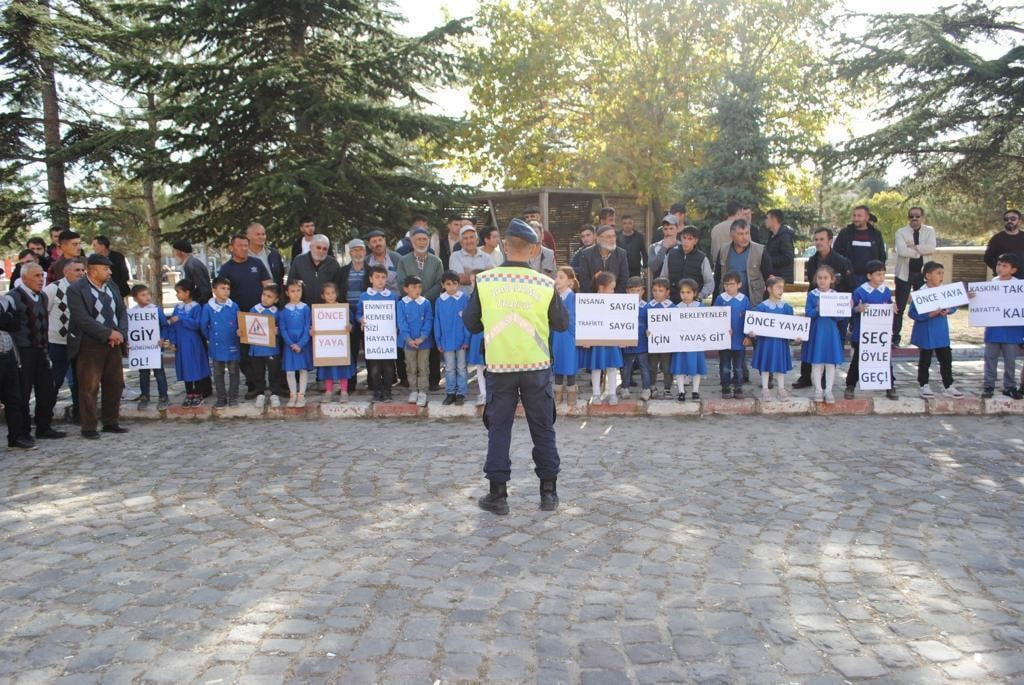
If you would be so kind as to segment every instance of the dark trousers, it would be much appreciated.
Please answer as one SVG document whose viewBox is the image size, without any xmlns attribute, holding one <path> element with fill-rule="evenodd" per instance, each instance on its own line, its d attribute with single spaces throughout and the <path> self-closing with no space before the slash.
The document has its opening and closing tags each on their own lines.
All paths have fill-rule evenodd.
<svg viewBox="0 0 1024 685">
<path fill-rule="evenodd" d="M 648 354 L 644 352 L 623 352 L 623 363 L 622 376 L 620 382 L 623 388 L 629 388 L 634 387 L 633 378 L 634 367 L 639 370 L 641 378 L 641 388 L 649 388 L 651 384 L 650 381 L 650 372 L 648 364 Z"/>
<path fill-rule="evenodd" d="M 164 400 L 168 399 L 168 384 L 165 370 L 162 368 L 157 369 L 140 369 L 139 373 L 140 391 L 140 397 L 148 400 L 150 393 L 150 379 L 151 373 L 155 377 L 159 399 Z"/>
<path fill-rule="evenodd" d="M 255 390 L 254 384 L 255 384 L 254 378 L 255 374 L 252 365 L 249 350 L 249 345 L 241 342 L 239 344 L 240 352 L 239 369 L 243 378 L 244 378 L 247 390 L 251 392 Z"/>
<path fill-rule="evenodd" d="M 442 354 L 435 346 L 429 350 L 428 369 L 429 388 L 434 389 L 438 388 L 441 380 L 441 364 Z"/>
<path fill-rule="evenodd" d="M 725 349 L 719 351 L 719 360 L 720 382 L 722 387 L 740 387 L 743 383 L 743 376 L 746 349 L 740 349 Z"/>
<path fill-rule="evenodd" d="M 405 362 L 404 351 L 400 346 L 397 351 L 397 358 L 392 363 L 392 370 L 391 374 L 392 382 L 393 384 L 396 377 L 401 384 L 408 385 L 408 381 Z M 371 388 L 376 389 L 372 384 Z"/>
<path fill-rule="evenodd" d="M 375 392 L 385 396 L 390 396 L 394 379 L 395 360 L 367 360 L 367 372 L 369 385 Z"/>
<path fill-rule="evenodd" d="M 488 430 L 488 448 L 484 469 L 487 480 L 504 484 L 511 479 L 511 467 L 510 450 L 513 424 L 517 405 L 522 402 L 534 446 L 532 454 L 535 465 L 535 473 L 541 479 L 551 479 L 557 477 L 560 462 L 554 432 L 555 406 L 551 385 L 551 369 L 510 373 L 493 373 L 485 371 L 487 390 L 487 402 L 483 416 L 483 421 Z"/>
<path fill-rule="evenodd" d="M 918 290 L 923 286 L 924 282 L 923 274 L 911 272 L 909 275 L 909 281 L 904 281 L 900 279 L 895 279 L 895 309 L 893 323 L 893 344 L 898 345 L 901 339 L 901 332 L 904 319 L 904 315 L 911 292 Z"/>
<path fill-rule="evenodd" d="M 267 357 L 261 356 L 250 357 L 251 378 L 252 382 L 251 390 L 261 395 L 266 393 L 268 386 L 272 394 L 286 398 L 289 394 L 282 368 L 281 356 L 277 355 Z"/>
<path fill-rule="evenodd" d="M 104 343 L 88 339 L 83 339 L 76 361 L 76 369 L 79 386 L 79 394 L 81 418 L 81 430 L 86 431 L 96 431 L 99 418 L 104 426 L 118 425 L 120 400 L 124 384 L 122 369 L 122 355 L 120 346 L 112 347 Z M 101 417 L 97 416 L 98 395 L 102 387 Z"/>
<path fill-rule="evenodd" d="M 930 349 L 920 349 L 919 354 L 918 381 L 919 385 L 926 385 L 929 381 L 929 372 L 933 354 L 933 351 L 938 360 L 943 385 L 946 389 L 953 384 L 952 365 L 952 352 L 950 347 Z"/>
<path fill-rule="evenodd" d="M 648 353 L 648 370 L 650 382 L 649 386 L 652 391 L 656 390 L 659 370 L 664 378 L 664 387 L 667 391 L 672 389 L 673 376 L 670 370 L 671 366 L 671 353 Z"/>
<path fill-rule="evenodd" d="M 361 327 L 357 326 L 353 326 L 350 336 L 350 355 L 354 368 L 354 373 L 351 379 L 349 379 L 349 387 L 350 391 L 355 391 L 358 371 L 358 359 L 359 353 L 363 346 L 363 332 Z"/>
<path fill-rule="evenodd" d="M 24 427 L 21 408 L 22 404 L 20 373 L 13 350 L 5 354 L 0 354 L 0 399 L 5 407 L 5 416 L 8 432 L 8 441 L 9 445 L 28 432 Z"/>
<path fill-rule="evenodd" d="M 218 402 L 223 401 L 237 401 L 238 397 L 239 379 L 239 370 L 240 364 L 238 360 L 233 360 L 229 361 L 213 361 L 213 372 L 214 384 Z M 228 376 L 227 387 L 225 385 L 225 374 Z"/>
<path fill-rule="evenodd" d="M 35 408 L 34 415 L 36 430 L 45 432 L 51 428 L 56 395 L 48 357 L 45 348 L 19 347 L 18 352 L 21 363 L 20 376 L 22 435 L 30 438 L 32 420 L 30 401 L 33 389 L 35 393 Z"/>
<path fill-rule="evenodd" d="M 54 390 L 55 395 L 61 388 L 66 377 L 68 379 L 73 414 L 77 416 L 78 412 L 77 382 L 72 365 L 67 353 L 67 345 L 48 343 L 48 352 L 50 359 Z"/>
<path fill-rule="evenodd" d="M 854 341 L 851 344 L 852 351 L 851 358 L 846 377 L 845 384 L 847 389 L 853 389 L 857 384 L 859 377 L 859 343 Z M 890 361 L 890 369 L 891 387 L 895 388 L 895 377 L 892 364 Z M 820 385 L 814 387 L 821 387 Z"/>
</svg>

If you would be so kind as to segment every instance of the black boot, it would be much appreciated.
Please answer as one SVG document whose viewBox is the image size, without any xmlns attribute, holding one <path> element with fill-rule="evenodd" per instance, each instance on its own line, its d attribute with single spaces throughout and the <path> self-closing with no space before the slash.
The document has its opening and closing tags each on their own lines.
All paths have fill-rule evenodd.
<svg viewBox="0 0 1024 685">
<path fill-rule="evenodd" d="M 490 481 L 490 493 L 478 499 L 478 504 L 481 509 L 497 515 L 506 515 L 510 512 L 507 500 L 507 484 Z"/>
<path fill-rule="evenodd" d="M 556 478 L 550 479 L 542 479 L 540 483 L 540 499 L 541 497 L 540 509 L 544 511 L 553 511 L 558 507 L 559 501 L 556 485 Z"/>
</svg>

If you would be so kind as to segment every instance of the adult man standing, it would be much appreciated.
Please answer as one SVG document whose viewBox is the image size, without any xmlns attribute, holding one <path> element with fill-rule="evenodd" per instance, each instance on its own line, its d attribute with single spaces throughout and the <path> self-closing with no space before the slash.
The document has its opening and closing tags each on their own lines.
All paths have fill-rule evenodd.
<svg viewBox="0 0 1024 685">
<path fill-rule="evenodd" d="M 286 270 L 282 255 L 266 242 L 266 229 L 261 223 L 251 223 L 246 230 L 246 236 L 249 242 L 249 256 L 261 261 L 269 274 L 272 281 L 280 287 L 283 287 Z"/>
<path fill-rule="evenodd" d="M 249 242 L 245 235 L 237 234 L 231 237 L 229 248 L 232 258 L 222 265 L 217 275 L 220 278 L 225 278 L 231 283 L 231 300 L 235 302 L 240 312 L 247 312 L 261 302 L 263 285 L 272 283 L 269 272 L 260 260 L 250 256 L 248 252 Z M 259 394 L 254 381 L 249 346 L 240 342 L 240 354 L 239 367 L 246 381 L 247 388 L 246 399 L 253 399 Z"/>
<path fill-rule="evenodd" d="M 557 244 L 554 236 L 547 228 L 543 226 L 541 213 L 539 207 L 533 206 L 524 207 L 522 218 L 528 224 L 535 222 L 541 223 L 542 227 L 542 237 L 541 244 L 553 252 L 557 249 Z"/>
<path fill-rule="evenodd" d="M 679 229 L 678 219 L 673 214 L 666 214 L 662 220 L 658 232 L 661 236 L 649 246 L 647 262 L 652 280 L 656 278 L 668 276 L 667 259 L 668 254 L 679 247 L 678 233 Z"/>
<path fill-rule="evenodd" d="M 836 274 L 835 288 L 836 292 L 852 293 L 854 288 L 852 266 L 847 259 L 832 249 L 833 234 L 831 229 L 823 227 L 815 230 L 813 234 L 813 239 L 816 252 L 805 262 L 805 272 L 804 277 L 810 291 L 816 289 L 815 275 L 820 266 L 830 266 Z M 799 377 L 792 387 L 796 389 L 808 388 L 812 386 L 811 374 L 812 364 L 802 362 Z M 840 334 L 845 335 L 845 326 L 840 325 Z M 814 380 L 821 388 L 821 377 Z"/>
<path fill-rule="evenodd" d="M 541 244 L 539 253 L 530 258 L 530 264 L 532 269 L 553 278 L 557 269 L 556 258 L 554 251 L 543 244 L 543 240 L 541 237 L 545 231 L 539 221 L 528 222 L 541 240 Z"/>
<path fill-rule="evenodd" d="M 23 426 L 21 409 L 22 405 L 20 375 L 13 336 L 20 328 L 14 309 L 14 303 L 11 297 L 0 297 L 0 399 L 6 408 L 5 417 L 8 431 L 7 435 L 9 448 L 28 449 L 36 449 L 35 439 L 23 437 L 28 428 Z"/>
<path fill-rule="evenodd" d="M 447 220 L 447 233 L 441 236 L 435 235 L 431 236 L 430 244 L 433 249 L 432 252 L 440 258 L 443 265 L 447 268 L 452 254 L 461 249 L 460 238 L 461 234 L 460 232 L 465 223 L 463 217 L 458 215 L 450 215 Z"/>
<path fill-rule="evenodd" d="M 836 237 L 833 248 L 837 252 L 845 257 L 850 261 L 854 274 L 854 288 L 858 287 L 867 280 L 867 263 L 871 261 L 880 261 L 884 264 L 887 256 L 883 235 L 870 222 L 871 215 L 868 206 L 860 205 L 853 209 L 851 223 L 842 229 Z"/>
<path fill-rule="evenodd" d="M 502 264 L 505 259 L 500 246 L 500 234 L 496 226 L 487 226 L 479 230 L 480 241 L 481 245 L 481 251 L 487 255 L 491 260 L 493 266 L 498 266 Z"/>
<path fill-rule="evenodd" d="M 43 283 L 43 269 L 37 264 L 27 264 L 22 271 L 20 285 L 8 294 L 19 327 L 12 334 L 20 365 L 20 387 L 21 407 L 8 407 L 7 411 L 21 411 L 21 437 L 27 441 L 31 441 L 32 412 L 30 406 L 31 394 L 35 391 L 35 413 L 36 439 L 64 438 L 65 433 L 52 429 L 53 410 L 56 397 L 47 354 L 48 332 L 47 296 L 42 293 Z"/>
<path fill-rule="evenodd" d="M 765 218 L 765 226 L 769 234 L 765 247 L 771 263 L 771 275 L 783 278 L 786 283 L 794 283 L 794 230 L 784 223 L 784 213 L 778 209 L 770 209 Z"/>
<path fill-rule="evenodd" d="M 193 255 L 193 247 L 189 241 L 182 239 L 172 242 L 172 253 L 181 266 L 184 279 L 190 280 L 194 287 L 193 300 L 200 304 L 205 304 L 212 295 L 211 278 L 207 266 Z"/>
<path fill-rule="evenodd" d="M 349 322 L 354 322 L 358 303 L 361 295 L 368 288 L 368 268 L 366 262 L 366 244 L 362 239 L 354 238 L 347 243 L 346 248 L 350 260 L 339 269 L 337 280 L 337 289 L 339 300 L 349 304 Z M 350 359 L 354 370 L 358 372 L 358 356 L 364 340 L 363 331 L 361 326 L 353 324 L 350 334 Z M 350 391 L 356 391 L 356 377 L 355 373 L 350 381 Z"/>
<path fill-rule="evenodd" d="M 64 230 L 59 235 L 59 242 L 60 254 L 58 259 L 54 260 L 46 274 L 46 282 L 53 282 L 58 280 L 63 277 L 63 267 L 65 262 L 70 259 L 81 254 L 81 240 L 79 234 L 71 230 Z"/>
<path fill-rule="evenodd" d="M 490 256 L 482 252 L 478 246 L 477 232 L 473 226 L 464 226 L 460 231 L 460 239 L 461 249 L 453 253 L 450 258 L 449 269 L 460 275 L 460 289 L 467 294 L 471 293 L 474 287 L 476 274 L 493 267 L 493 262 Z"/>
<path fill-rule="evenodd" d="M 748 204 L 735 200 L 729 200 L 726 208 L 727 218 L 713 227 L 711 231 L 711 253 L 714 258 L 721 253 L 722 247 L 731 241 L 731 227 L 736 220 L 742 219 L 749 224 L 752 218 L 752 213 Z"/>
<path fill-rule="evenodd" d="M 102 431 L 110 433 L 124 433 L 128 431 L 119 426 L 119 407 L 124 383 L 122 367 L 128 323 L 124 304 L 110 283 L 111 261 L 102 255 L 94 254 L 89 256 L 87 274 L 69 287 L 68 296 L 71 318 L 68 339 L 68 353 L 74 364 L 78 381 L 82 436 L 88 439 L 97 439 L 97 397 L 102 386 Z"/>
<path fill-rule="evenodd" d="M 400 292 L 398 285 L 397 272 L 398 264 L 402 256 L 396 250 L 388 250 L 385 233 L 379 229 L 373 229 L 368 232 L 365 238 L 370 253 L 367 259 L 367 266 L 381 266 L 387 269 L 388 273 L 386 287 L 393 292 Z"/>
<path fill-rule="evenodd" d="M 1017 254 L 1019 262 L 1024 265 L 1024 231 L 1021 231 L 1021 211 L 1016 209 L 1010 209 L 1003 213 L 1004 229 L 993 236 L 988 242 L 984 256 L 985 262 L 994 274 L 997 261 L 1000 254 L 1011 253 Z"/>
<path fill-rule="evenodd" d="M 128 297 L 130 290 L 131 273 L 124 254 L 111 249 L 109 237 L 98 235 L 92 240 L 92 248 L 93 252 L 107 257 L 112 262 L 112 271 L 111 280 L 123 297 Z"/>
<path fill-rule="evenodd" d="M 532 270 L 528 264 L 540 245 L 538 236 L 526 222 L 514 218 L 506 230 L 506 262 L 501 266 L 477 275 L 475 289 L 463 313 L 463 322 L 472 333 L 484 333 L 487 352 L 486 380 L 489 391 L 483 421 L 488 430 L 488 449 L 483 472 L 490 484 L 489 493 L 478 500 L 480 508 L 498 515 L 508 515 L 507 484 L 511 477 L 511 433 L 517 405 L 521 399 L 533 442 L 533 457 L 540 482 L 540 509 L 550 512 L 558 507 L 557 478 L 560 463 L 554 430 L 555 408 L 551 387 L 549 331 L 565 331 L 568 326 L 568 315 L 551 279 Z"/>
<path fill-rule="evenodd" d="M 893 346 L 899 346 L 901 342 L 901 333 L 905 310 L 911 292 L 920 289 L 924 282 L 922 270 L 924 263 L 936 250 L 937 242 L 935 229 L 923 223 L 925 213 L 922 207 L 913 206 L 908 211 L 908 225 L 897 230 L 894 238 L 897 256 L 895 271 L 895 314 L 893 322 Z"/>
<path fill-rule="evenodd" d="M 428 252 L 429 242 L 429 232 L 424 228 L 418 227 L 411 232 L 411 240 L 413 251 L 399 260 L 397 272 L 398 283 L 403 284 L 408 276 L 415 275 L 420 277 L 423 283 L 422 296 L 429 300 L 433 306 L 441 291 L 441 280 L 444 270 L 441 260 Z M 430 351 L 429 360 L 429 385 L 431 392 L 440 388 L 440 354 L 435 345 Z"/>
<path fill-rule="evenodd" d="M 626 252 L 621 248 L 617 247 L 615 229 L 610 225 L 600 225 L 597 230 L 597 243 L 593 246 L 584 250 L 580 257 L 580 267 L 577 273 L 581 292 L 596 292 L 593 282 L 594 276 L 603 271 L 609 271 L 616 275 L 615 293 L 625 293 L 626 284 L 629 277 Z"/>
<path fill-rule="evenodd" d="M 579 231 L 579 239 L 581 246 L 570 258 L 570 265 L 578 274 L 579 268 L 579 261 L 584 250 L 594 245 L 596 241 L 595 230 L 594 226 L 590 224 L 583 224 Z"/>
<path fill-rule="evenodd" d="M 316 232 L 316 228 L 315 221 L 309 216 L 300 218 L 299 223 L 299 228 L 300 234 L 295 240 L 292 245 L 291 256 L 293 262 L 297 257 L 310 251 L 312 244 L 312 240 Z M 333 251 L 329 248 L 327 253 L 333 257 Z"/>
<path fill-rule="evenodd" d="M 647 266 L 646 253 L 643 236 L 635 230 L 635 223 L 633 218 L 627 215 L 622 217 L 622 229 L 617 232 L 617 246 L 625 250 L 627 257 L 628 272 L 630 276 L 640 276 L 643 269 Z"/>
<path fill-rule="evenodd" d="M 730 228 L 731 241 L 722 247 L 716 258 L 716 265 L 714 269 L 717 285 L 716 292 L 721 292 L 721 280 L 725 273 L 736 272 L 741 276 L 741 291 L 751 300 L 751 307 L 755 307 L 765 299 L 766 281 L 771 274 L 771 264 L 763 245 L 752 241 L 750 235 L 750 223 L 743 219 L 736 219 Z"/>
<path fill-rule="evenodd" d="M 47 285 L 44 289 L 48 311 L 48 353 L 51 364 L 51 373 L 55 394 L 59 391 L 67 376 L 72 402 L 71 415 L 74 420 L 79 419 L 80 411 L 75 374 L 71 368 L 71 362 L 67 349 L 67 339 L 70 323 L 70 312 L 67 293 L 68 288 L 84 276 L 87 266 L 87 258 L 79 256 L 71 259 L 64 265 L 64 277 L 58 281 Z"/>
<path fill-rule="evenodd" d="M 288 283 L 295 280 L 302 281 L 303 285 L 302 301 L 309 305 L 322 303 L 321 291 L 324 285 L 329 283 L 337 284 L 340 271 L 340 266 L 335 258 L 329 254 L 330 250 L 330 242 L 326 235 L 317 234 L 312 237 L 310 250 L 292 261 L 288 274 Z"/>
</svg>

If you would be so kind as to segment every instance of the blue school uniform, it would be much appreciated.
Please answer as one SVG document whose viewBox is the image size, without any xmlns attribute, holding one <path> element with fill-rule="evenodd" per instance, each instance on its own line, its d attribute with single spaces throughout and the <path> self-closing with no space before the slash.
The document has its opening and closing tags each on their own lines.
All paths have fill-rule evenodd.
<svg viewBox="0 0 1024 685">
<path fill-rule="evenodd" d="M 749 298 L 740 291 L 735 297 L 723 292 L 714 299 L 713 306 L 726 306 L 731 309 L 730 318 L 731 341 L 730 350 L 745 350 L 743 343 L 746 336 L 743 332 L 745 313 L 751 308 Z"/>
<path fill-rule="evenodd" d="M 414 300 L 405 295 L 398 303 L 396 313 L 399 343 L 406 349 L 413 350 L 429 350 L 433 345 L 433 313 L 430 301 L 422 296 Z M 408 341 L 422 337 L 423 341 L 418 348 L 409 346 Z"/>
<path fill-rule="evenodd" d="M 845 319 L 820 316 L 820 292 L 817 288 L 807 294 L 805 309 L 805 315 L 811 319 L 809 338 L 803 346 L 801 352 L 801 362 L 813 364 L 824 364 L 839 365 L 844 362 L 842 339 L 840 333 L 840 326 Z M 832 290 L 827 292 L 836 292 Z"/>
<path fill-rule="evenodd" d="M 916 306 L 912 301 L 910 309 L 910 316 L 914 322 L 911 338 L 911 344 L 916 346 L 920 349 L 927 349 L 932 350 L 950 347 L 948 316 L 930 316 L 930 313 L 921 314 L 917 312 Z M 947 308 L 950 314 L 957 309 L 953 308 Z"/>
<path fill-rule="evenodd" d="M 485 366 L 484 336 L 483 333 L 477 333 L 470 336 L 469 348 L 467 352 L 467 365 L 470 366 L 474 365 Z"/>
<path fill-rule="evenodd" d="M 438 347 L 446 351 L 455 351 L 470 343 L 470 333 L 463 323 L 462 315 L 469 298 L 463 291 L 458 290 L 455 295 L 450 295 L 446 292 L 441 294 L 437 299 L 434 316 L 433 329 L 434 338 Z"/>
<path fill-rule="evenodd" d="M 873 288 L 869 283 L 865 282 L 854 290 L 852 298 L 852 304 L 855 309 L 860 303 L 871 304 L 892 304 L 892 293 L 885 284 L 877 288 Z M 852 341 L 859 344 L 860 314 L 854 311 L 851 329 Z"/>
<path fill-rule="evenodd" d="M 792 369 L 792 356 L 788 339 L 758 336 L 751 363 L 754 368 L 762 372 L 785 373 Z M 753 309 L 761 312 L 777 314 L 793 315 L 794 311 L 790 305 L 781 301 L 775 306 L 770 300 L 766 300 Z"/>
<path fill-rule="evenodd" d="M 178 321 L 169 325 L 168 338 L 175 346 L 175 372 L 178 381 L 191 382 L 197 381 L 210 377 L 211 372 L 207 350 L 200 331 L 201 318 L 203 306 L 196 302 L 176 304 L 171 317 L 178 316 Z"/>
<path fill-rule="evenodd" d="M 314 369 L 312 354 L 310 329 L 311 325 L 311 310 L 309 306 L 301 302 L 297 304 L 288 303 L 278 314 L 278 325 L 283 344 L 282 367 L 285 372 L 308 370 Z M 295 352 L 290 346 L 294 344 L 301 348 L 299 352 Z"/>
<path fill-rule="evenodd" d="M 202 308 L 201 321 L 201 330 L 208 343 L 209 357 L 216 362 L 240 361 L 240 345 L 237 329 L 238 306 L 230 299 L 221 305 L 211 298 Z"/>
<path fill-rule="evenodd" d="M 1024 341 L 1024 326 L 992 326 L 985 328 L 984 339 L 984 343 L 1019 344 Z M 999 281 L 1003 279 L 997 277 L 992 281 Z M 1010 280 L 1016 281 L 1020 279 L 1012 278 Z"/>
<path fill-rule="evenodd" d="M 386 288 L 378 292 L 372 288 L 368 288 L 365 292 L 360 294 L 356 309 L 356 321 L 362 323 L 364 316 L 364 303 L 367 301 L 396 301 L 396 296 L 394 292 Z"/>
<path fill-rule="evenodd" d="M 707 374 L 707 369 L 705 355 L 703 351 L 698 351 L 694 352 L 678 352 L 672 353 L 670 368 L 670 372 L 674 375 L 699 376 L 703 376 Z M 695 300 L 689 304 L 681 302 L 674 305 L 679 308 L 698 307 L 703 307 L 701 302 Z"/>
<path fill-rule="evenodd" d="M 568 313 L 568 328 L 564 331 L 553 331 L 551 335 L 552 373 L 558 375 L 575 376 L 579 369 L 580 356 L 575 344 L 575 294 L 570 288 L 559 294 Z"/>
<path fill-rule="evenodd" d="M 277 335 L 276 346 L 267 346 L 249 345 L 249 353 L 250 357 L 272 357 L 280 354 L 280 335 Z M 279 325 L 277 321 L 278 317 L 278 309 L 276 306 L 268 307 L 263 306 L 260 302 L 249 310 L 254 313 L 269 315 L 273 317 L 275 321 L 275 325 Z"/>
</svg>

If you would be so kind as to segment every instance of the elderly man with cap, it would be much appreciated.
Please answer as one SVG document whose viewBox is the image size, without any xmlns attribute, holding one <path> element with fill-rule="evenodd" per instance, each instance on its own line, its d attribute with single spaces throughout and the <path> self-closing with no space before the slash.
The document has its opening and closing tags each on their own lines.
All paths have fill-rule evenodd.
<svg viewBox="0 0 1024 685">
<path fill-rule="evenodd" d="M 422 296 L 429 300 L 433 306 L 441 292 L 441 278 L 445 269 L 439 257 L 428 252 L 430 235 L 428 230 L 422 227 L 412 229 L 410 236 L 413 251 L 399 259 L 397 271 L 398 283 L 404 283 L 407 276 L 419 276 L 423 281 Z M 429 364 L 429 388 L 433 391 L 440 388 L 440 354 L 435 345 L 430 351 Z"/>
<path fill-rule="evenodd" d="M 460 249 L 452 253 L 449 264 L 449 269 L 459 275 L 460 281 L 460 289 L 467 294 L 471 294 L 474 288 L 476 274 L 494 266 L 491 256 L 483 252 L 478 245 L 477 231 L 474 226 L 468 225 L 460 229 Z"/>
<path fill-rule="evenodd" d="M 505 233 L 506 260 L 504 264 L 477 275 L 475 289 L 463 313 L 463 322 L 471 333 L 484 333 L 487 354 L 485 375 L 488 391 L 483 420 L 488 430 L 488 446 L 484 472 L 490 484 L 489 493 L 479 499 L 478 504 L 484 510 L 499 515 L 509 514 L 507 484 L 511 477 L 510 451 L 512 426 L 517 405 L 521 399 L 532 438 L 535 472 L 540 480 L 540 509 L 550 512 L 559 506 L 556 483 L 560 463 L 554 427 L 555 407 L 551 386 L 550 331 L 565 331 L 569 324 L 568 314 L 554 287 L 553 280 L 532 270 L 528 262 L 541 246 L 538 236 L 526 222 L 514 218 Z"/>
<path fill-rule="evenodd" d="M 581 292 L 596 292 L 593 281 L 597 274 L 604 271 L 609 271 L 615 275 L 616 279 L 615 293 L 624 293 L 629 276 L 627 255 L 624 249 L 617 246 L 617 238 L 614 226 L 605 224 L 598 227 L 597 232 L 597 244 L 583 251 L 580 256 L 580 267 L 577 273 Z"/>
<path fill-rule="evenodd" d="M 670 213 L 662 218 L 659 228 L 655 236 L 655 242 L 649 246 L 647 262 L 651 278 L 667 277 L 667 255 L 671 250 L 678 249 L 680 244 L 678 236 L 680 228 L 677 217 Z"/>
<path fill-rule="evenodd" d="M 529 224 L 534 230 L 538 237 L 542 241 L 539 252 L 530 258 L 529 264 L 534 270 L 553 278 L 557 270 L 556 257 L 554 251 L 543 244 L 542 237 L 544 230 L 542 225 L 537 221 L 530 221 Z"/>
<path fill-rule="evenodd" d="M 175 258 L 182 267 L 183 278 L 190 280 L 195 287 L 192 293 L 193 300 L 200 304 L 205 304 L 212 296 L 211 278 L 207 265 L 193 255 L 193 246 L 189 241 L 181 239 L 172 242 L 172 251 Z"/>
<path fill-rule="evenodd" d="M 368 288 L 368 266 L 366 260 L 367 251 L 365 242 L 358 237 L 349 241 L 346 245 L 349 261 L 340 268 L 337 279 L 337 289 L 339 300 L 349 303 L 350 321 L 355 321 L 355 315 L 360 296 Z M 357 362 L 359 351 L 362 346 L 363 336 L 362 327 L 354 325 L 350 334 L 350 350 L 351 366 L 354 372 L 358 370 Z M 351 390 L 355 389 L 355 373 L 353 374 L 351 382 Z"/>
<path fill-rule="evenodd" d="M 340 271 L 340 266 L 335 258 L 329 254 L 330 241 L 326 235 L 315 234 L 312 239 L 309 251 L 300 255 L 292 261 L 288 274 L 288 282 L 302 281 L 303 285 L 302 301 L 309 305 L 322 303 L 321 291 L 324 285 L 328 283 L 337 284 Z"/>
<path fill-rule="evenodd" d="M 542 223 L 542 215 L 539 207 L 535 206 L 529 206 L 524 208 L 522 217 L 525 222 L 531 225 L 533 222 Z M 557 248 L 555 237 L 547 228 L 542 226 L 542 235 L 541 244 L 547 248 L 554 252 Z"/>
<path fill-rule="evenodd" d="M 7 295 L 11 303 L 11 309 L 18 322 L 18 328 L 12 335 L 17 351 L 20 367 L 20 387 L 21 407 L 8 407 L 7 411 L 21 411 L 21 437 L 27 441 L 31 441 L 32 412 L 30 406 L 31 394 L 35 392 L 35 413 L 36 439 L 64 438 L 65 434 L 52 428 L 53 410 L 56 398 L 47 350 L 48 342 L 48 313 L 47 298 L 43 291 L 43 271 L 40 265 L 32 263 L 23 267 L 20 284 Z"/>
<path fill-rule="evenodd" d="M 126 433 L 126 429 L 119 426 L 119 408 L 123 386 L 122 357 L 128 352 L 125 346 L 128 324 L 124 302 L 110 282 L 111 268 L 110 260 L 101 255 L 94 254 L 89 257 L 86 276 L 71 285 L 67 292 L 71 316 L 68 337 L 68 355 L 73 361 L 78 384 L 82 436 L 89 439 L 97 439 L 97 397 L 102 386 L 102 431 L 110 433 Z"/>
<path fill-rule="evenodd" d="M 366 246 L 369 252 L 366 259 L 367 266 L 381 266 L 387 269 L 388 274 L 386 284 L 387 289 L 399 292 L 397 276 L 398 263 L 403 256 L 396 251 L 388 249 L 386 235 L 382 229 L 372 229 L 366 234 L 365 239 Z"/>
</svg>

